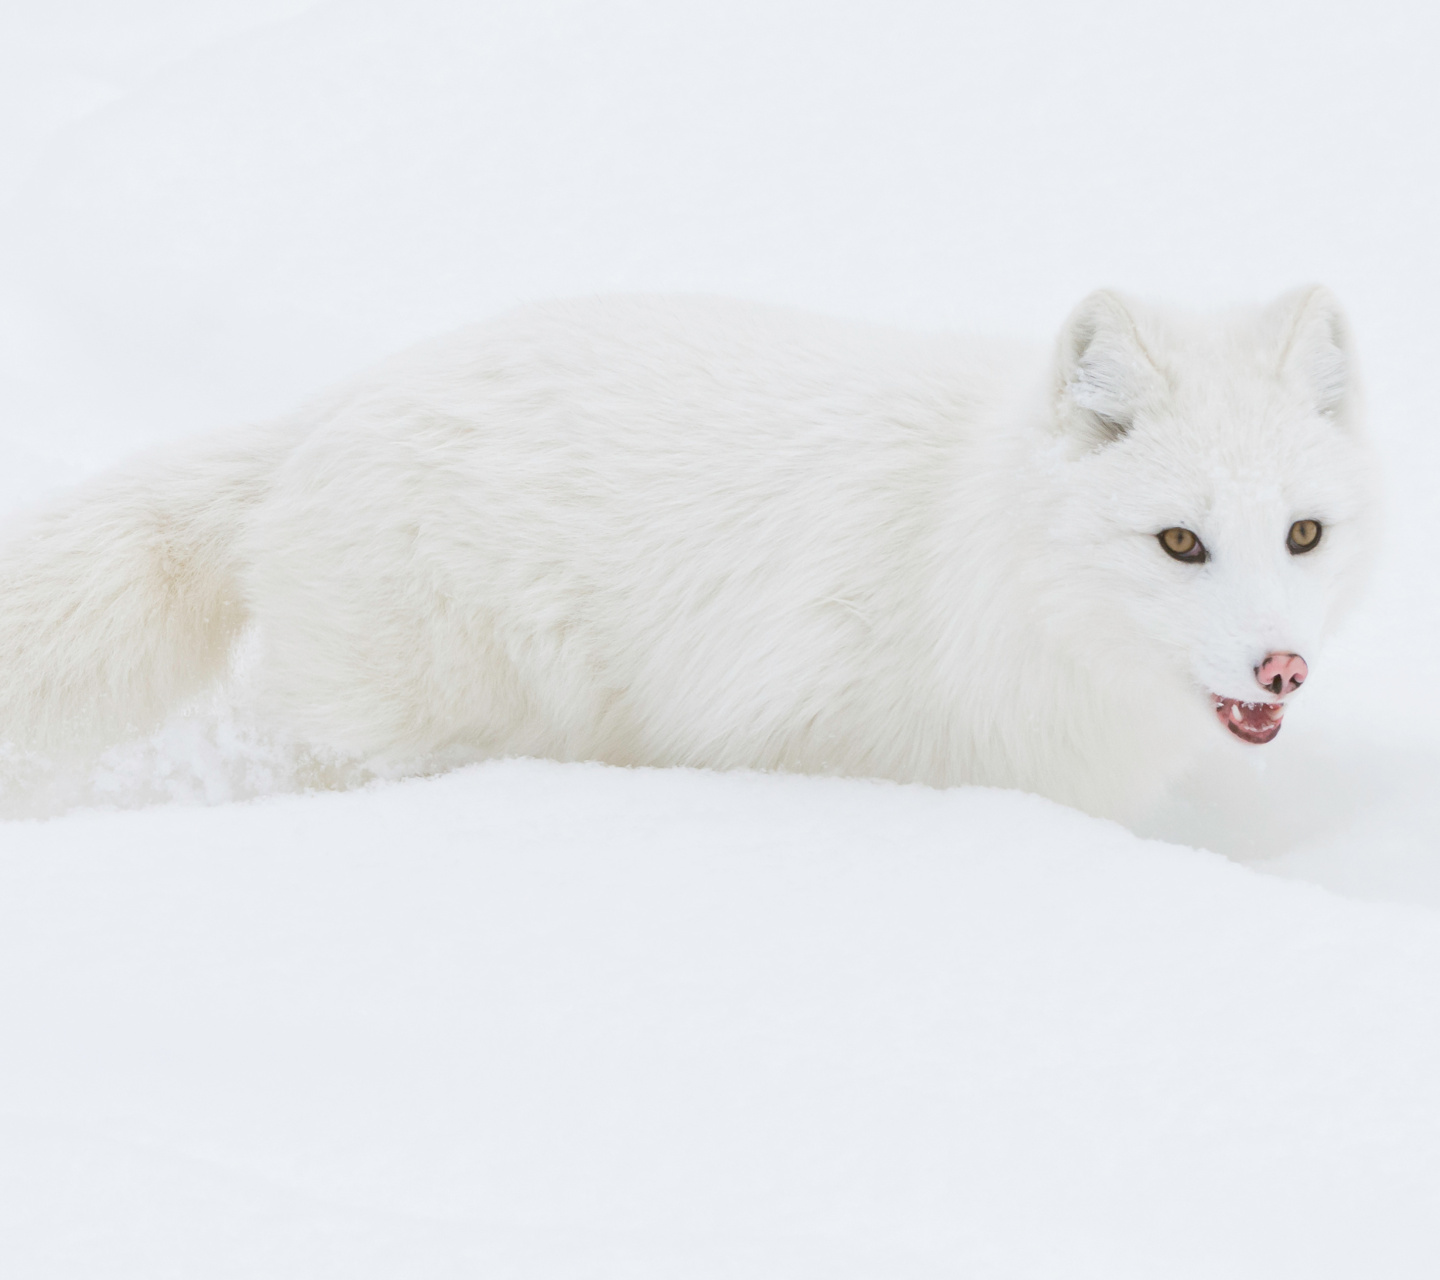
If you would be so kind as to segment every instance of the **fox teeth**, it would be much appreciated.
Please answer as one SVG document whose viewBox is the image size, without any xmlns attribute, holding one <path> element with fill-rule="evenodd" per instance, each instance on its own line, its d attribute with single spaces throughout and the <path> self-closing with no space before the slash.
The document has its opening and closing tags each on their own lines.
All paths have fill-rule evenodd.
<svg viewBox="0 0 1440 1280">
<path fill-rule="evenodd" d="M 1232 704 L 1231 709 L 1231 718 L 1239 722 L 1242 718 L 1242 714 L 1238 704 Z"/>
</svg>

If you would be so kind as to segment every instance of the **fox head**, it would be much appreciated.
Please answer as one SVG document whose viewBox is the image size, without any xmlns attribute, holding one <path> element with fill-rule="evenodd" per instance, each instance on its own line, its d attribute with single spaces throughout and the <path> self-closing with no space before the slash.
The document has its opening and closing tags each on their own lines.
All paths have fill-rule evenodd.
<svg viewBox="0 0 1440 1280">
<path fill-rule="evenodd" d="M 1088 615 L 1082 632 L 1115 679 L 1163 685 L 1248 743 L 1266 742 L 1278 732 L 1285 703 L 1303 685 L 1328 633 L 1351 605 L 1367 574 L 1375 543 L 1376 470 L 1363 429 L 1358 381 L 1349 327 L 1334 296 L 1313 286 L 1284 296 L 1267 307 L 1229 312 L 1210 318 L 1177 317 L 1108 292 L 1093 293 L 1077 307 L 1060 334 L 1052 385 L 1054 447 L 1046 460 L 1055 480 L 1048 537 L 1070 544 L 1067 598 Z"/>
</svg>

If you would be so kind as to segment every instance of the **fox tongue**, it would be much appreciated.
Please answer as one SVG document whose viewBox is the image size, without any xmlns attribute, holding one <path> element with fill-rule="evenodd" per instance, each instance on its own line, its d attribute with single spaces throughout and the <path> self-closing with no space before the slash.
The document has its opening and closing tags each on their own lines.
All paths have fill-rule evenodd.
<svg viewBox="0 0 1440 1280">
<path fill-rule="evenodd" d="M 1268 742 L 1278 733 L 1284 713 L 1284 706 L 1280 703 L 1253 703 L 1218 697 L 1214 701 L 1217 716 L 1230 731 L 1247 742 L 1256 743 Z"/>
<path fill-rule="evenodd" d="M 1277 722 L 1283 717 L 1283 704 L 1248 703 L 1232 703 L 1229 714 L 1231 721 L 1243 723 L 1247 728 L 1254 730 L 1268 729 L 1272 723 Z"/>
</svg>

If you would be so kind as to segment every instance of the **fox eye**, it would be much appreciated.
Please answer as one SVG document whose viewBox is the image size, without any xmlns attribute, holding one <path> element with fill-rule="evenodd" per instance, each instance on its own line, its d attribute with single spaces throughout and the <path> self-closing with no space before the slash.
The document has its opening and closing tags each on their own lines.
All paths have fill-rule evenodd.
<svg viewBox="0 0 1440 1280">
<path fill-rule="evenodd" d="M 1294 555 L 1303 554 L 1312 550 L 1318 545 L 1322 532 L 1322 526 L 1317 520 L 1303 519 L 1293 523 L 1289 530 L 1286 541 L 1290 553 Z"/>
<path fill-rule="evenodd" d="M 1157 536 L 1165 552 L 1176 560 L 1192 563 L 1204 563 L 1208 558 L 1208 553 L 1199 539 L 1192 531 L 1177 526 L 1161 531 Z"/>
</svg>

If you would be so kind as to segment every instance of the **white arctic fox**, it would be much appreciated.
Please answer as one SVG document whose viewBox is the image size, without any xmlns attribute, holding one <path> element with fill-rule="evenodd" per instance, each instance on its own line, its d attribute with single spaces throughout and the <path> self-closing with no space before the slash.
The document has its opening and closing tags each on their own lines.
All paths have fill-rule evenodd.
<svg viewBox="0 0 1440 1280">
<path fill-rule="evenodd" d="M 1314 287 L 1264 307 L 1202 320 L 1171 315 L 1101 291 L 1079 305 L 1049 353 L 950 337 L 921 337 L 716 299 L 626 298 L 535 306 L 421 347 L 282 423 L 227 432 L 155 454 L 82 487 L 20 528 L 0 551 L 0 734 L 31 750 L 62 751 L 143 731 L 226 674 L 238 636 L 253 633 L 257 713 L 292 739 L 393 770 L 510 753 L 633 764 L 775 769 L 1026 788 L 1099 813 L 1128 817 L 1215 735 L 1265 742 L 1365 573 L 1375 501 L 1346 324 L 1330 294 Z"/>
</svg>

